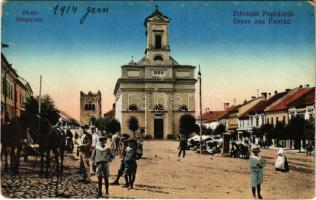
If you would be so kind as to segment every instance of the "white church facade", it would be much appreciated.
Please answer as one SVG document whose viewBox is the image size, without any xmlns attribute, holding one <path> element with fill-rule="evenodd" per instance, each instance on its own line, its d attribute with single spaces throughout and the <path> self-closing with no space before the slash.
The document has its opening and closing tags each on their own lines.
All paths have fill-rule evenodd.
<svg viewBox="0 0 316 200">
<path fill-rule="evenodd" d="M 181 65 L 170 56 L 169 35 L 169 18 L 165 16 L 157 9 L 152 14 L 146 18 L 144 23 L 146 30 L 147 44 L 144 57 L 137 62 L 132 61 L 125 65 L 121 66 L 122 71 L 121 76 L 117 81 L 114 91 L 115 99 L 115 118 L 119 120 L 121 124 L 121 132 L 124 133 L 132 134 L 128 127 L 128 119 L 132 116 L 136 117 L 139 122 L 139 126 L 145 128 L 145 135 L 150 136 L 156 139 L 167 139 L 170 135 L 177 136 L 179 133 L 179 121 L 182 114 L 188 114 L 195 115 L 195 85 L 197 81 L 195 78 L 195 66 L 187 65 Z"/>
</svg>

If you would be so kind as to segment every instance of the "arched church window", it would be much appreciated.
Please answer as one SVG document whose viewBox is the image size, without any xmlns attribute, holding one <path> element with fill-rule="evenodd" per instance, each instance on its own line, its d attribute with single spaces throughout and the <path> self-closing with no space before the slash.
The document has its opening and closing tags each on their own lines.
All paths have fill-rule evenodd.
<svg viewBox="0 0 316 200">
<path fill-rule="evenodd" d="M 137 111 L 138 109 L 137 105 L 133 104 L 129 105 L 129 106 L 128 110 L 131 111 Z"/>
<path fill-rule="evenodd" d="M 89 104 L 85 104 L 85 110 L 89 110 Z"/>
<path fill-rule="evenodd" d="M 157 54 L 154 58 L 154 61 L 163 61 L 163 60 L 162 56 L 158 55 Z"/>
<path fill-rule="evenodd" d="M 164 110 L 164 108 L 161 104 L 157 104 L 154 109 L 156 111 L 160 111 Z"/>
<path fill-rule="evenodd" d="M 91 104 L 91 110 L 94 110 L 92 111 L 96 110 L 95 104 Z"/>
<path fill-rule="evenodd" d="M 188 111 L 188 109 L 186 105 L 182 105 L 179 109 L 179 111 L 186 112 Z"/>
</svg>

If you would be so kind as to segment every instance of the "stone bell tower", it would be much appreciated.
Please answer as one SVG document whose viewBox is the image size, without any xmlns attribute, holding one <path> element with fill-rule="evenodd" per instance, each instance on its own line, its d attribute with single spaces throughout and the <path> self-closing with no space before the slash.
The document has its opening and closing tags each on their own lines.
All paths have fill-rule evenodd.
<svg viewBox="0 0 316 200">
<path fill-rule="evenodd" d="M 147 59 L 151 61 L 160 61 L 165 60 L 163 61 L 169 60 L 170 47 L 169 46 L 169 17 L 165 16 L 159 11 L 157 6 L 156 5 L 156 10 L 149 16 L 145 19 L 144 25 L 146 29 L 147 43 L 146 51 L 145 51 Z"/>
<path fill-rule="evenodd" d="M 95 93 L 94 93 L 90 91 L 87 93 L 85 93 L 81 91 L 80 94 L 80 124 L 83 125 L 88 125 L 91 123 L 91 119 L 93 118 L 98 119 L 101 117 L 102 108 L 102 104 L 101 93 L 102 92 L 98 91 Z"/>
</svg>

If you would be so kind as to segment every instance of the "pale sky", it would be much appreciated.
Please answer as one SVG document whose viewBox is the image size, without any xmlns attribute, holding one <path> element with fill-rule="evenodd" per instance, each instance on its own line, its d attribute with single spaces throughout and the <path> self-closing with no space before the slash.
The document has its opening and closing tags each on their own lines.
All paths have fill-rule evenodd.
<svg viewBox="0 0 316 200">
<path fill-rule="evenodd" d="M 170 26 L 170 40 L 171 54 L 180 64 L 201 65 L 203 81 L 203 109 L 208 107 L 214 110 L 222 110 L 224 101 L 232 104 L 235 97 L 238 103 L 257 95 L 257 89 L 261 92 L 273 92 L 308 84 L 315 86 L 315 24 L 314 9 L 310 4 L 303 2 L 258 2 L 254 3 L 242 2 L 165 2 L 104 2 L 100 1 L 60 2 L 60 5 L 76 5 L 82 12 L 87 6 L 108 7 L 108 14 L 89 15 L 84 23 L 80 25 L 80 19 L 84 12 L 59 16 L 53 14 L 52 8 L 57 5 L 54 1 L 35 2 L 29 1 L 22 2 L 6 2 L 3 6 L 2 31 L 2 41 L 11 47 L 2 50 L 8 60 L 21 76 L 30 82 L 35 96 L 39 93 L 39 75 L 43 76 L 43 94 L 50 94 L 55 101 L 57 107 L 79 120 L 79 105 L 80 91 L 87 92 L 101 90 L 103 99 L 103 113 L 111 109 L 114 99 L 113 92 L 115 84 L 121 73 L 120 66 L 126 64 L 131 60 L 132 55 L 136 61 L 143 57 L 146 44 L 145 29 L 143 25 L 144 19 L 154 11 L 154 6 L 158 4 L 160 11 L 171 19 Z M 261 11 L 265 10 L 276 11 L 293 11 L 295 16 L 291 18 L 291 24 L 285 25 L 266 24 L 262 25 L 237 25 L 233 23 L 233 14 L 234 10 L 249 11 Z M 16 17 L 25 17 L 22 10 L 36 10 L 43 21 L 35 23 L 17 21 Z"/>
</svg>

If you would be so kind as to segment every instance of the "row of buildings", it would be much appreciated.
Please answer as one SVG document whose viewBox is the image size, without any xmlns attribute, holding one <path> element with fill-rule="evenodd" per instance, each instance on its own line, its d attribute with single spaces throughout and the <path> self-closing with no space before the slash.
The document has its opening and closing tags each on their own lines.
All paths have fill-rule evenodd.
<svg viewBox="0 0 316 200">
<path fill-rule="evenodd" d="M 1 124 L 8 122 L 11 118 L 19 117 L 25 109 L 24 105 L 27 98 L 33 95 L 32 89 L 29 83 L 20 75 L 17 72 L 8 61 L 2 52 L 1 55 Z M 9 46 L 2 43 L 2 48 L 6 48 Z"/>
<path fill-rule="evenodd" d="M 282 92 L 275 91 L 273 95 L 270 93 L 261 93 L 261 96 L 257 97 L 252 97 L 252 99 L 248 101 L 245 100 L 242 104 L 229 106 L 228 102 L 224 104 L 224 111 L 206 111 L 202 116 L 202 123 L 208 128 L 214 129 L 220 124 L 225 125 L 226 131 L 229 132 L 234 132 L 239 134 L 245 131 L 252 133 L 254 128 L 259 128 L 264 124 L 276 125 L 276 123 L 281 122 L 287 125 L 291 118 L 299 114 L 307 120 L 315 117 L 315 87 L 309 87 L 309 84 L 303 87 L 302 85 L 293 89 L 287 89 Z"/>
<path fill-rule="evenodd" d="M 25 110 L 25 103 L 27 98 L 33 96 L 33 92 L 31 87 L 29 83 L 20 75 L 16 71 L 9 62 L 3 53 L 1 53 L 1 124 L 7 123 L 9 121 L 13 118 L 20 117 Z M 74 122 L 78 122 L 73 118 L 69 116 L 69 115 L 62 111 L 58 110 L 60 119 L 59 120 L 60 122 L 69 123 Z M 9 46 L 5 44 L 2 44 L 2 48 L 8 48 Z"/>
</svg>

